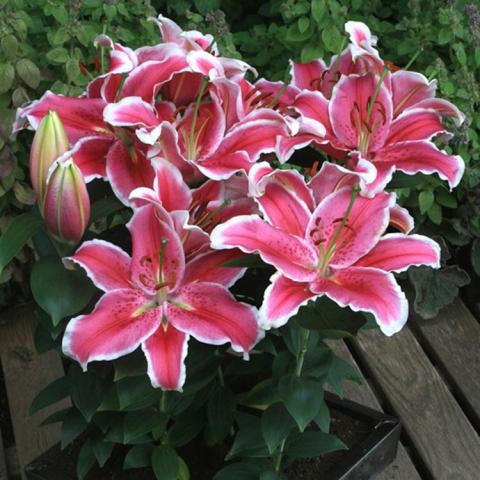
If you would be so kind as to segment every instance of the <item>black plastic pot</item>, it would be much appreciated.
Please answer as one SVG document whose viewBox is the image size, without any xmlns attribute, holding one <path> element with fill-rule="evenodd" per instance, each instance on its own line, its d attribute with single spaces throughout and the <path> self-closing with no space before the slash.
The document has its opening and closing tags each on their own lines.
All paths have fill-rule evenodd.
<svg viewBox="0 0 480 480">
<path fill-rule="evenodd" d="M 359 441 L 352 446 L 348 451 L 331 453 L 319 458 L 318 463 L 328 461 L 329 468 L 318 475 L 318 480 L 368 480 L 382 471 L 395 459 L 401 428 L 398 419 L 347 400 L 343 400 L 334 395 L 326 393 L 325 397 L 330 409 L 341 413 L 345 416 L 363 423 L 368 429 Z M 76 480 L 75 468 L 79 445 L 70 447 L 62 452 L 57 444 L 39 457 L 25 468 L 27 480 Z M 129 479 L 147 479 L 154 478 L 152 474 L 145 470 L 130 470 L 131 474 L 125 473 L 120 477 L 114 478 Z M 110 476 L 106 477 L 99 469 L 98 474 L 88 475 L 93 480 L 110 480 Z M 211 480 L 204 477 L 200 478 L 198 474 L 194 474 L 191 480 Z M 121 458 L 117 464 L 122 465 Z"/>
<path fill-rule="evenodd" d="M 334 395 L 326 393 L 326 400 L 329 407 L 342 411 L 355 418 L 363 419 L 372 425 L 370 433 L 361 441 L 345 453 L 341 461 L 329 470 L 322 480 L 368 480 L 382 471 L 395 459 L 401 431 L 401 425 L 399 419 L 348 400 L 343 400 Z"/>
</svg>

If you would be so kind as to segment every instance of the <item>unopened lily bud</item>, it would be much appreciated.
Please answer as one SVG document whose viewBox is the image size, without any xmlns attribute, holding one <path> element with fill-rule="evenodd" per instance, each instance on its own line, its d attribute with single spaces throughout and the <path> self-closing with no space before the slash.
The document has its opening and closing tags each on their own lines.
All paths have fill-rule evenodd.
<svg viewBox="0 0 480 480">
<path fill-rule="evenodd" d="M 48 228 L 51 233 L 60 240 L 72 243 L 78 243 L 81 239 L 88 224 L 90 213 L 90 203 L 87 188 L 82 174 L 71 158 L 64 160 L 60 159 L 52 168 L 47 184 L 44 205 L 44 218 Z"/>
<path fill-rule="evenodd" d="M 42 210 L 45 196 L 48 173 L 50 168 L 57 158 L 64 154 L 69 148 L 69 144 L 67 135 L 62 123 L 57 113 L 53 111 L 49 111 L 43 118 L 35 134 L 30 151 L 30 174 L 33 187 L 38 197 L 40 208 Z"/>
</svg>

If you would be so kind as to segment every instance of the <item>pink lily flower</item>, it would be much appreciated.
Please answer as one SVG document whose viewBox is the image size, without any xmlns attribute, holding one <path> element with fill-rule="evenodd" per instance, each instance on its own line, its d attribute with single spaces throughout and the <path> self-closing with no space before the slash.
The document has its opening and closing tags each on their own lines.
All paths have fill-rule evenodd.
<svg viewBox="0 0 480 480">
<path fill-rule="evenodd" d="M 159 205 L 164 208 L 167 212 L 184 211 L 188 212 L 188 225 L 196 226 L 206 233 L 210 233 L 214 226 L 238 215 L 254 213 L 258 211 L 256 204 L 252 198 L 248 196 L 248 179 L 244 176 L 235 176 L 223 181 L 208 180 L 197 189 L 191 190 L 185 181 L 180 170 L 168 161 L 160 158 L 153 158 L 152 163 L 156 172 L 153 188 L 141 187 L 132 191 L 129 198 L 134 207 L 140 207 L 148 203 Z"/>
<path fill-rule="evenodd" d="M 457 186 L 464 172 L 464 163 L 460 156 L 450 155 L 436 147 L 431 140 L 435 135 L 447 133 L 441 121 L 441 115 L 459 115 L 448 102 L 432 98 L 429 86 L 407 72 L 397 72 L 391 76 L 394 94 L 379 77 L 372 74 L 343 76 L 333 89 L 332 99 L 328 100 L 320 92 L 304 91 L 298 95 L 293 106 L 300 115 L 300 128 L 297 136 L 279 139 L 277 147 L 278 154 L 283 161 L 287 160 L 295 149 L 303 147 L 313 142 L 316 147 L 344 162 L 350 170 L 362 173 L 362 193 L 372 196 L 383 189 L 390 180 L 395 169 L 411 175 L 420 172 L 427 174 L 438 173 L 441 179 L 447 180 L 451 188 Z M 412 95 L 410 87 L 402 88 L 407 81 L 418 92 Z M 398 116 L 393 118 L 396 107 Z"/>
<path fill-rule="evenodd" d="M 131 257 L 117 246 L 98 240 L 85 242 L 69 260 L 83 267 L 96 286 L 105 292 L 92 313 L 74 318 L 68 323 L 63 342 L 63 352 L 76 360 L 85 368 L 89 362 L 97 360 L 111 360 L 127 354 L 141 346 L 147 358 L 149 376 L 153 386 L 165 389 L 181 390 L 185 380 L 184 360 L 187 353 L 187 343 L 190 335 L 202 342 L 214 345 L 230 342 L 233 350 L 247 354 L 259 337 L 256 309 L 249 305 L 236 301 L 225 285 L 216 279 L 208 269 L 196 268 L 195 259 L 187 262 L 181 240 L 172 225 L 164 221 L 162 212 L 152 204 L 136 210 L 128 226 L 133 244 Z"/>
<path fill-rule="evenodd" d="M 237 172 L 248 172 L 252 164 L 258 160 L 262 154 L 274 152 L 278 136 L 289 136 L 289 128 L 283 116 L 272 109 L 262 108 L 254 110 L 228 128 L 225 114 L 216 96 L 212 95 L 212 99 L 189 105 L 179 120 L 174 124 L 164 121 L 157 130 L 159 143 L 154 146 L 154 154 L 165 158 L 177 166 L 187 163 L 195 167 L 202 175 L 214 180 L 224 180 L 229 178 Z"/>
<path fill-rule="evenodd" d="M 291 61 L 291 86 L 301 91 L 305 90 L 314 91 L 319 91 L 327 98 L 331 98 L 333 88 L 343 75 L 358 74 L 362 75 L 369 72 L 381 74 L 384 64 L 375 48 L 377 41 L 377 37 L 373 35 L 367 25 L 360 22 L 349 21 L 345 25 L 345 30 L 349 35 L 350 43 L 340 55 L 335 55 L 331 58 L 330 65 L 326 66 L 323 60 L 319 59 L 306 64 L 298 64 Z"/>
<path fill-rule="evenodd" d="M 266 167 L 262 173 L 257 171 L 256 180 L 260 195 L 257 200 L 264 216 L 250 215 L 236 217 L 215 228 L 211 235 L 212 248 L 238 248 L 247 253 L 259 253 L 264 261 L 276 267 L 277 271 L 271 278 L 271 285 L 267 288 L 260 312 L 261 326 L 266 329 L 283 326 L 307 301 L 325 295 L 341 306 L 372 313 L 385 335 L 392 335 L 401 329 L 408 317 L 408 302 L 391 272 L 404 270 L 413 265 L 428 265 L 439 268 L 440 247 L 428 238 L 420 235 L 384 234 L 389 224 L 390 212 L 395 200 L 394 194 L 380 193 L 372 198 L 356 197 L 351 187 L 342 187 L 326 196 L 317 204 L 311 205 L 315 197 L 314 189 L 302 184 L 301 177 L 291 173 L 288 180 L 283 172 L 269 172 Z"/>
</svg>

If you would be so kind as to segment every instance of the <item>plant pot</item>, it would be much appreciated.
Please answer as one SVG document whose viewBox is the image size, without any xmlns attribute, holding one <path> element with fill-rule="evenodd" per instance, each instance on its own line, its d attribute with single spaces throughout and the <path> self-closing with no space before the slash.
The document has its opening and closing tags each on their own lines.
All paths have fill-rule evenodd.
<svg viewBox="0 0 480 480">
<path fill-rule="evenodd" d="M 341 399 L 334 395 L 326 393 L 326 401 L 332 413 L 332 429 L 350 448 L 346 451 L 335 452 L 312 459 L 293 462 L 286 475 L 289 480 L 367 480 L 385 469 L 395 459 L 401 428 L 398 419 L 350 401 Z M 28 465 L 25 469 L 27 480 L 76 480 L 76 458 L 81 444 L 77 442 L 62 452 L 57 444 Z M 154 480 L 155 476 L 149 469 L 138 469 L 121 472 L 124 452 L 116 451 L 104 469 L 95 469 L 87 476 L 87 480 Z M 204 470 L 207 465 L 213 471 L 221 468 L 222 463 L 221 454 L 212 459 L 212 451 L 202 444 L 201 437 L 197 437 L 199 444 L 192 448 L 182 449 L 181 455 L 189 465 L 189 455 L 194 451 L 196 458 L 191 473 L 191 480 L 210 480 L 212 473 Z M 198 457 L 204 458 L 204 466 L 198 464 Z"/>
</svg>

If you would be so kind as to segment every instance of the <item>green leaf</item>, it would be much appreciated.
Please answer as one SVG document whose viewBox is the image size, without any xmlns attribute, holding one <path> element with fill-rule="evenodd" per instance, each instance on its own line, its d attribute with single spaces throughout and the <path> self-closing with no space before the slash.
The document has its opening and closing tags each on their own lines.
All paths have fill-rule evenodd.
<svg viewBox="0 0 480 480">
<path fill-rule="evenodd" d="M 87 440 L 82 446 L 78 455 L 77 460 L 77 476 L 79 480 L 83 480 L 95 462 L 95 456 L 91 445 L 91 441 Z"/>
<path fill-rule="evenodd" d="M 148 408 L 146 409 L 129 412 L 125 415 L 123 423 L 123 433 L 124 443 L 127 444 L 141 436 L 152 431 L 152 429 L 156 428 L 160 421 L 165 427 L 167 420 L 166 416 L 162 413 L 153 408 Z"/>
<path fill-rule="evenodd" d="M 52 9 L 52 13 L 54 17 L 60 24 L 65 25 L 68 21 L 68 13 L 64 6 L 58 5 L 54 5 L 56 6 Z"/>
<path fill-rule="evenodd" d="M 471 262 L 474 270 L 477 275 L 480 276 L 480 238 L 475 238 L 472 244 L 471 251 Z"/>
<path fill-rule="evenodd" d="M 130 377 L 124 378 L 116 383 L 116 387 L 120 408 L 122 410 L 136 410 L 144 408 L 157 402 L 162 394 L 158 389 L 154 389 L 146 375 Z"/>
<path fill-rule="evenodd" d="M 180 468 L 179 458 L 175 450 L 166 444 L 155 448 L 152 454 L 152 464 L 153 470 L 158 480 L 179 480 L 179 466 Z"/>
<path fill-rule="evenodd" d="M 112 452 L 115 445 L 114 443 L 105 441 L 102 437 L 92 441 L 92 449 L 95 456 L 100 467 L 103 467 L 110 457 Z"/>
<path fill-rule="evenodd" d="M 10 61 L 16 58 L 18 47 L 18 42 L 15 36 L 10 34 L 3 36 L 0 42 L 0 45 L 5 55 Z"/>
<path fill-rule="evenodd" d="M 143 374 L 147 369 L 147 364 L 145 356 L 141 350 L 136 350 L 130 354 L 119 358 L 113 361 L 115 371 L 114 380 L 115 382 L 124 378 L 132 376 L 139 376 Z"/>
<path fill-rule="evenodd" d="M 305 458 L 314 458 L 332 451 L 343 450 L 347 448 L 343 442 L 333 435 L 317 431 L 308 431 L 296 434 L 291 436 L 287 442 L 285 451 L 290 460 Z"/>
<path fill-rule="evenodd" d="M 333 391 L 339 396 L 343 398 L 344 393 L 343 382 L 346 379 L 362 385 L 362 379 L 358 371 L 346 361 L 335 355 L 333 356 L 326 381 L 332 388 Z"/>
<path fill-rule="evenodd" d="M 30 280 L 30 284 L 33 296 L 38 305 L 50 315 L 55 326 L 65 317 L 72 315 L 77 313 L 87 306 L 94 292 L 94 287 L 86 275 L 78 270 L 67 270 L 59 258 L 53 257 L 43 257 L 33 266 Z"/>
<path fill-rule="evenodd" d="M 0 274 L 7 264 L 16 256 L 31 237 L 38 231 L 39 231 L 43 224 L 41 217 L 32 213 L 24 213 L 14 218 L 0 238 Z"/>
<path fill-rule="evenodd" d="M 307 40 L 312 36 L 313 30 L 311 26 L 302 32 L 299 29 L 298 22 L 293 24 L 288 28 L 286 36 L 286 40 L 290 42 L 303 42 Z"/>
<path fill-rule="evenodd" d="M 2 63 L 0 66 L 0 94 L 7 92 L 11 87 L 13 83 L 15 77 L 15 73 L 14 69 L 12 65 L 7 63 Z"/>
<path fill-rule="evenodd" d="M 220 0 L 194 0 L 194 4 L 196 8 L 200 14 L 205 15 L 211 11 L 216 10 L 220 8 Z"/>
<path fill-rule="evenodd" d="M 324 52 L 322 46 L 316 42 L 312 42 L 303 46 L 300 57 L 301 63 L 309 63 L 316 59 L 321 58 Z"/>
<path fill-rule="evenodd" d="M 62 409 L 57 411 L 50 415 L 46 418 L 40 423 L 40 426 L 48 425 L 64 421 L 73 409 L 72 407 L 67 407 L 69 408 Z"/>
<path fill-rule="evenodd" d="M 286 477 L 273 470 L 271 470 L 263 472 L 259 478 L 259 480 L 284 480 L 287 478 Z"/>
<path fill-rule="evenodd" d="M 440 309 L 454 301 L 459 292 L 459 288 L 467 285 L 470 281 L 468 274 L 463 270 L 457 266 L 450 266 L 435 270 L 431 268 L 422 266 L 423 267 L 411 267 L 408 271 L 408 276 L 414 287 L 416 295 L 414 305 L 415 311 L 421 316 L 426 319 L 434 318 L 438 313 Z"/>
<path fill-rule="evenodd" d="M 168 444 L 176 448 L 186 445 L 188 443 L 199 434 L 205 424 L 205 420 L 203 416 L 196 413 L 193 415 L 187 415 L 183 414 L 177 417 L 174 424 L 169 428 L 167 436 L 168 440 Z"/>
<path fill-rule="evenodd" d="M 29 87 L 34 89 L 37 88 L 40 82 L 40 69 L 30 60 L 26 58 L 19 60 L 16 64 L 16 69 L 19 76 Z"/>
<path fill-rule="evenodd" d="M 62 424 L 61 431 L 61 448 L 63 449 L 79 436 L 85 429 L 88 425 L 84 418 L 79 411 L 75 409 L 71 409 L 65 418 Z"/>
<path fill-rule="evenodd" d="M 435 198 L 437 202 L 438 203 L 442 206 L 449 208 L 457 208 L 458 204 L 457 200 L 454 195 L 446 190 L 442 189 L 440 191 L 436 193 Z"/>
<path fill-rule="evenodd" d="M 40 410 L 55 403 L 56 403 L 69 395 L 69 383 L 67 377 L 63 376 L 55 380 L 48 385 L 38 393 L 32 402 L 30 407 L 29 414 L 31 415 Z"/>
<path fill-rule="evenodd" d="M 135 468 L 141 468 L 150 466 L 151 464 L 152 453 L 154 448 L 152 444 L 143 444 L 141 445 L 136 445 L 131 448 L 125 457 L 123 467 L 125 470 Z"/>
<path fill-rule="evenodd" d="M 239 428 L 232 446 L 225 458 L 227 461 L 237 456 L 260 458 L 269 456 L 265 443 L 262 436 L 260 418 L 257 416 L 244 413 L 238 413 L 236 418 Z"/>
<path fill-rule="evenodd" d="M 116 17 L 117 13 L 117 9 L 115 5 L 111 4 L 106 4 L 106 2 L 103 6 L 103 9 L 108 20 L 111 21 Z"/>
<path fill-rule="evenodd" d="M 268 266 L 261 258 L 258 254 L 247 254 L 240 257 L 226 262 L 221 265 L 223 267 L 231 267 L 238 268 L 236 267 L 258 268 L 268 268 Z"/>
<path fill-rule="evenodd" d="M 314 19 L 317 23 L 320 23 L 326 11 L 326 0 L 312 0 L 311 5 L 311 9 L 312 15 Z"/>
<path fill-rule="evenodd" d="M 216 443 L 221 443 L 225 438 L 227 436 L 232 424 L 234 416 L 236 403 L 234 394 L 228 387 L 218 387 L 214 392 L 210 398 L 207 405 L 207 411 L 208 425 Z"/>
<path fill-rule="evenodd" d="M 452 47 L 460 64 L 464 67 L 467 63 L 467 58 L 466 54 L 465 49 L 462 43 L 454 43 Z"/>
<path fill-rule="evenodd" d="M 53 63 L 61 64 L 65 63 L 68 59 L 69 58 L 69 54 L 67 50 L 65 48 L 61 47 L 56 47 L 46 53 L 46 58 Z"/>
<path fill-rule="evenodd" d="M 295 420 L 300 430 L 303 431 L 306 427 L 317 415 L 320 410 L 323 397 L 323 392 L 322 383 L 317 380 L 290 375 L 282 378 L 279 384 L 279 390 L 286 407 L 288 411 Z"/>
<path fill-rule="evenodd" d="M 353 337 L 359 331 L 366 322 L 365 316 L 360 312 L 354 312 L 348 307 L 342 308 L 325 296 L 323 296 L 315 301 L 303 306 L 293 318 L 304 328 L 318 331 L 322 337 L 340 339 L 338 338 Z"/>
<path fill-rule="evenodd" d="M 214 476 L 213 480 L 258 480 L 260 475 L 264 470 L 263 466 L 248 462 L 239 462 L 228 465 L 223 468 Z"/>
<path fill-rule="evenodd" d="M 418 199 L 420 210 L 421 213 L 424 214 L 431 208 L 434 202 L 435 198 L 434 194 L 432 190 L 424 190 L 426 191 L 421 191 L 418 197 Z"/>
<path fill-rule="evenodd" d="M 342 40 L 342 36 L 336 26 L 332 22 L 323 30 L 321 36 L 324 43 L 326 47 L 329 51 L 334 53 L 338 53 L 341 45 Z"/>
<path fill-rule="evenodd" d="M 416 186 L 424 182 L 426 176 L 422 174 L 408 175 L 402 172 L 396 172 L 393 177 L 392 181 L 388 185 L 389 190 L 393 189 L 404 188 L 408 188 Z"/>
<path fill-rule="evenodd" d="M 298 28 L 300 33 L 303 33 L 309 28 L 310 24 L 310 19 L 307 17 L 300 17 L 298 20 Z"/>
<path fill-rule="evenodd" d="M 103 400 L 107 385 L 104 381 L 91 371 L 82 372 L 78 365 L 72 364 L 67 375 L 69 381 L 72 400 L 75 405 L 87 421 L 90 421 Z"/>
<path fill-rule="evenodd" d="M 284 405 L 280 403 L 272 405 L 262 414 L 261 423 L 262 434 L 270 454 L 274 452 L 283 440 L 285 439 L 295 426 L 292 416 L 289 414 Z"/>
<path fill-rule="evenodd" d="M 330 429 L 330 412 L 327 403 L 323 399 L 322 404 L 320 410 L 317 415 L 314 419 L 315 424 L 325 433 L 328 433 Z"/>
<path fill-rule="evenodd" d="M 429 218 L 435 225 L 439 225 L 441 224 L 443 215 L 442 214 L 442 207 L 437 203 L 433 203 L 429 210 L 428 209 L 427 214 Z"/>
<path fill-rule="evenodd" d="M 93 223 L 124 208 L 124 205 L 115 197 L 107 197 L 109 198 L 102 199 L 94 203 L 91 208 L 90 222 Z"/>
</svg>

